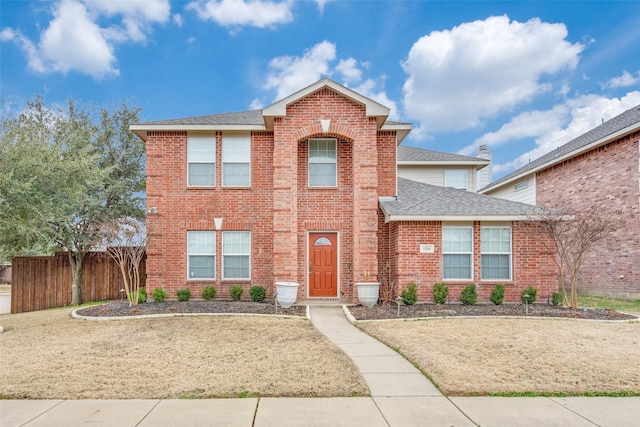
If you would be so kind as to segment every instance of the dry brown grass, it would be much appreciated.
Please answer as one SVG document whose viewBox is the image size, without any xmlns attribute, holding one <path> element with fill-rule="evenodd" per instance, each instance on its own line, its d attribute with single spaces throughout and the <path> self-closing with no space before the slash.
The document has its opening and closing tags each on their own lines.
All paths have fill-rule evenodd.
<svg viewBox="0 0 640 427">
<path fill-rule="evenodd" d="M 640 322 L 611 323 L 607 322 L 548 319 L 496 319 L 478 318 L 474 319 L 446 318 L 421 321 L 390 321 L 358 324 L 363 330 L 393 347 L 427 373 L 446 395 L 456 395 L 523 392 L 583 394 L 587 392 L 612 392 L 627 391 L 640 393 Z"/>
<path fill-rule="evenodd" d="M 7 398 L 25 397 L 43 399 L 196 398 L 252 396 L 331 396 L 368 395 L 368 388 L 355 366 L 345 354 L 314 328 L 310 321 L 297 318 L 286 318 L 237 316 L 148 319 L 101 322 L 71 319 L 69 308 L 0 316 L 0 322 L 6 331 L 0 335 L 0 396 Z"/>
</svg>

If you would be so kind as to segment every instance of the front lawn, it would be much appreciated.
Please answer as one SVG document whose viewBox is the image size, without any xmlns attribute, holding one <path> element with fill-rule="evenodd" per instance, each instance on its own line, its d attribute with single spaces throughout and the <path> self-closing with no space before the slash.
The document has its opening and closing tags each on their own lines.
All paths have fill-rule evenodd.
<svg viewBox="0 0 640 427">
<path fill-rule="evenodd" d="M 578 295 L 578 305 L 582 307 L 602 309 L 610 309 L 633 314 L 640 315 L 640 299 L 629 299 L 617 298 L 602 296 Z"/>
</svg>

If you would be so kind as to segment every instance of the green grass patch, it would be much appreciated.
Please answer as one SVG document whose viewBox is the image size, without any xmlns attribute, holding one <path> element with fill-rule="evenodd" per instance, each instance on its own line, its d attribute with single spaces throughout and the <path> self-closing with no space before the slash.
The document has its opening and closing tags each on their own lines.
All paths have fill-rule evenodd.
<svg viewBox="0 0 640 427">
<path fill-rule="evenodd" d="M 635 300 L 633 299 L 616 298 L 604 296 L 578 295 L 578 306 L 597 309 L 611 309 L 617 311 L 624 311 L 622 312 L 631 311 L 640 312 L 640 299 Z"/>
</svg>

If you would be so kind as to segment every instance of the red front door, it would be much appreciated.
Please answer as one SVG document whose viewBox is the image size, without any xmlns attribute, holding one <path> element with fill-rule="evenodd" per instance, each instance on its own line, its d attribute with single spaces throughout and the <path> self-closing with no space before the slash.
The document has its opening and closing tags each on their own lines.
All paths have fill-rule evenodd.
<svg viewBox="0 0 640 427">
<path fill-rule="evenodd" d="M 337 297 L 337 233 L 309 233 L 309 297 Z"/>
</svg>

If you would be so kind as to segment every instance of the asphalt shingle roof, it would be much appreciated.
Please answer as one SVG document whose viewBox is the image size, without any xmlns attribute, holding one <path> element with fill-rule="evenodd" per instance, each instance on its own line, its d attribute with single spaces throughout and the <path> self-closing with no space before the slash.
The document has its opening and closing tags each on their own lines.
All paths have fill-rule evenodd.
<svg viewBox="0 0 640 427">
<path fill-rule="evenodd" d="M 640 105 L 638 105 L 605 122 L 599 126 L 572 140 L 522 167 L 481 189 L 483 191 L 497 186 L 501 183 L 509 180 L 514 177 L 524 174 L 548 163 L 552 163 L 556 159 L 578 150 L 612 134 L 640 122 Z"/>
<path fill-rule="evenodd" d="M 201 116 L 164 120 L 141 123 L 141 125 L 264 125 L 262 110 L 251 110 L 249 111 L 236 112 L 208 115 Z"/>
<path fill-rule="evenodd" d="M 427 162 L 431 161 L 462 162 L 468 162 L 489 161 L 480 158 L 461 155 L 434 151 L 415 147 L 399 146 L 397 152 L 397 161 L 408 161 Z"/>
<path fill-rule="evenodd" d="M 398 194 L 395 200 L 381 199 L 380 203 L 385 213 L 390 216 L 426 217 L 457 216 L 521 216 L 539 213 L 540 209 L 535 206 L 457 189 L 426 184 L 406 179 L 398 178 Z"/>
</svg>

